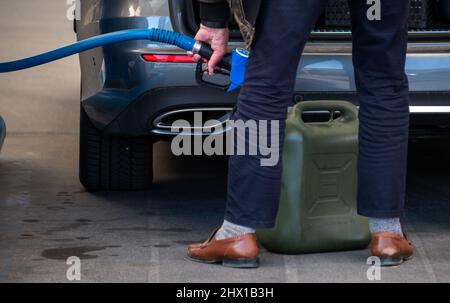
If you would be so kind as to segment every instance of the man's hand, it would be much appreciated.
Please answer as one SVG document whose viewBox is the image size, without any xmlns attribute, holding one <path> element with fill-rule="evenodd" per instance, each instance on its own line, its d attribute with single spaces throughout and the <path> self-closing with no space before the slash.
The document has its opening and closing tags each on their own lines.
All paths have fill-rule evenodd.
<svg viewBox="0 0 450 303">
<path fill-rule="evenodd" d="M 208 71 L 210 75 L 214 75 L 214 70 L 216 66 L 227 53 L 227 48 L 229 37 L 229 32 L 228 28 L 211 28 L 200 24 L 200 28 L 195 37 L 196 40 L 210 44 L 211 47 L 214 52 L 208 63 Z M 194 55 L 192 52 L 188 52 L 188 55 L 194 58 L 195 62 L 202 58 L 197 54 Z"/>
</svg>

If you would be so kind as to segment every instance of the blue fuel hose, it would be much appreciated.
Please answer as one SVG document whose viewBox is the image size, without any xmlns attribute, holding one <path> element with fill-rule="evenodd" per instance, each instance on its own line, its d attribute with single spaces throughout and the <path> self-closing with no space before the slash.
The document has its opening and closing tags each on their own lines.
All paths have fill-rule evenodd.
<svg viewBox="0 0 450 303">
<path fill-rule="evenodd" d="M 159 29 L 136 29 L 132 30 L 124 30 L 101 35 L 86 39 L 64 47 L 31 57 L 9 62 L 0 62 L 0 73 L 5 73 L 17 71 L 41 65 L 95 48 L 126 41 L 135 40 L 146 40 L 168 44 L 178 47 L 186 51 L 190 51 L 196 54 L 207 60 L 211 58 L 213 51 L 209 45 L 189 37 L 176 32 Z M 245 69 L 248 58 L 248 52 L 242 49 L 234 49 L 232 53 L 223 57 L 219 63 L 218 68 L 228 71 L 230 76 L 230 84 L 227 91 L 232 91 L 241 85 L 244 81 Z M 201 77 L 201 80 L 198 79 L 199 83 L 203 85 L 208 82 L 203 81 Z"/>
<path fill-rule="evenodd" d="M 192 38 L 175 32 L 158 29 L 135 29 L 133 30 L 124 30 L 97 36 L 51 51 L 31 57 L 15 61 L 0 63 L 0 73 L 4 73 L 16 71 L 42 65 L 69 56 L 95 48 L 116 43 L 133 40 L 147 40 L 164 43 L 176 46 L 187 51 L 193 51 L 199 54 L 206 59 L 210 58 L 212 51 L 208 45 L 197 42 Z"/>
</svg>

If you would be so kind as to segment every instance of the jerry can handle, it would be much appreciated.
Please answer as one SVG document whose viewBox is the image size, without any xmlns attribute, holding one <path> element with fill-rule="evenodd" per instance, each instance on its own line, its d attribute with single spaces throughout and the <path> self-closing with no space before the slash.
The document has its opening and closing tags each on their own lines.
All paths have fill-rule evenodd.
<svg viewBox="0 0 450 303">
<path fill-rule="evenodd" d="M 333 101 L 303 101 L 295 105 L 294 109 L 296 116 L 301 117 L 302 113 L 309 111 L 327 111 L 334 112 L 339 111 L 346 122 L 350 122 L 358 120 L 358 110 L 356 106 L 349 102 L 345 101 L 337 101 L 331 100 Z"/>
</svg>

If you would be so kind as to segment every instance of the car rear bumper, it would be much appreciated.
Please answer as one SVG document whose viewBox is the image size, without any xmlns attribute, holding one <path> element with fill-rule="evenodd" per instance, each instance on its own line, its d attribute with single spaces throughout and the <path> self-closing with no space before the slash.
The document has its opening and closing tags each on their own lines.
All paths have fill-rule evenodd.
<svg viewBox="0 0 450 303">
<path fill-rule="evenodd" d="M 109 134 L 124 135 L 144 135 L 148 134 L 159 135 L 166 135 L 170 134 L 170 128 L 156 126 L 158 120 L 170 113 L 177 113 L 181 110 L 191 110 L 205 113 L 209 110 L 221 110 L 225 112 L 230 112 L 234 106 L 237 98 L 237 92 L 229 93 L 212 88 L 195 86 L 173 86 L 156 88 L 143 94 L 135 100 L 110 123 L 104 128 L 104 132 Z M 95 106 L 88 105 L 84 104 L 89 114 L 95 111 Z M 93 116 L 100 115 L 96 111 Z"/>
<path fill-rule="evenodd" d="M 410 103 L 411 125 L 416 127 L 421 126 L 429 126 L 450 127 L 450 91 L 436 91 L 432 92 L 428 91 L 411 91 L 409 95 Z M 324 92 L 318 91 L 316 92 L 298 92 L 294 94 L 294 102 L 317 100 L 342 100 L 351 102 L 358 106 L 357 96 L 356 92 Z"/>
<path fill-rule="evenodd" d="M 178 134 L 170 129 L 170 121 L 163 126 L 159 122 L 173 114 L 172 122 L 178 117 L 183 117 L 181 114 L 199 112 L 206 116 L 209 111 L 222 111 L 227 114 L 234 108 L 237 97 L 237 92 L 229 94 L 213 88 L 193 86 L 174 86 L 154 89 L 145 93 L 135 100 L 110 123 L 103 129 L 106 133 L 118 135 L 146 135 L 169 136 Z M 410 92 L 410 101 L 411 123 L 413 127 L 425 126 L 436 126 L 441 128 L 450 127 L 450 91 L 445 92 Z M 358 106 L 356 92 L 322 92 L 295 92 L 292 103 L 310 100 L 342 100 L 349 101 Z M 95 110 L 95 107 L 88 106 L 88 109 Z M 191 117 L 186 119 L 191 122 Z M 209 133 L 209 129 L 203 133 Z M 100 114 L 95 112 L 94 116 Z M 206 118 L 202 122 L 206 122 Z"/>
<path fill-rule="evenodd" d="M 162 116 L 183 110 L 191 111 L 197 109 L 232 109 L 237 99 L 237 93 L 228 94 L 220 90 L 200 87 L 196 84 L 194 74 L 195 64 L 187 63 L 152 63 L 136 59 L 145 53 L 156 54 L 185 54 L 174 47 L 148 48 L 134 48 L 125 46 L 117 49 L 124 55 L 131 54 L 135 64 L 127 75 L 134 80 L 126 85 L 127 89 L 117 88 L 104 89 L 86 98 L 83 103 L 85 109 L 91 119 L 98 128 L 112 134 L 133 135 L 154 134 L 163 135 L 171 134 L 166 129 L 158 129 L 156 121 Z M 410 85 L 411 124 L 446 126 L 450 125 L 450 44 L 431 45 L 420 44 L 410 44 L 407 58 L 406 69 Z M 309 43 L 302 58 L 298 71 L 293 103 L 305 100 L 347 100 L 357 105 L 351 53 L 351 48 L 348 43 L 328 44 Z"/>
</svg>

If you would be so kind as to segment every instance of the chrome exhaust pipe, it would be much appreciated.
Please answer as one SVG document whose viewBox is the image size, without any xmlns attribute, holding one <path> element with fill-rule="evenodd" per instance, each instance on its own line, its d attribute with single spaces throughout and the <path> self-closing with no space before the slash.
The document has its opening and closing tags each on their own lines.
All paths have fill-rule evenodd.
<svg viewBox="0 0 450 303">
<path fill-rule="evenodd" d="M 152 126 L 152 133 L 159 135 L 169 135 L 174 136 L 182 134 L 183 135 L 208 135 L 224 133 L 227 131 L 226 124 L 230 117 L 233 107 L 203 107 L 201 108 L 186 108 L 168 111 L 158 115 L 153 121 Z M 175 121 L 187 121 L 190 126 L 189 128 L 183 127 L 182 131 L 176 131 L 172 128 L 177 128 Z M 201 113 L 201 125 L 196 125 L 196 114 Z M 216 123 L 205 126 L 205 122 L 210 120 L 215 120 Z M 222 131 L 216 131 L 214 130 L 220 126 Z"/>
</svg>

